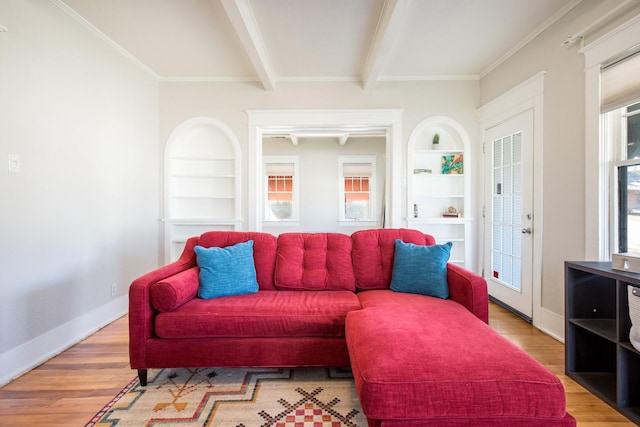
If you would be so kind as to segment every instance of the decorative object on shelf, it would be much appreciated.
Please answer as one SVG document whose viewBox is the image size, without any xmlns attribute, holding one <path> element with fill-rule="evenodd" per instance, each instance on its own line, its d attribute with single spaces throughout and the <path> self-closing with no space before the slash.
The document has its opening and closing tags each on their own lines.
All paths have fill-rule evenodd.
<svg viewBox="0 0 640 427">
<path fill-rule="evenodd" d="M 417 169 L 413 169 L 413 173 L 416 174 L 421 174 L 423 173 L 430 174 L 432 173 L 432 169 L 416 168 Z"/>
<path fill-rule="evenodd" d="M 636 273 L 640 273 L 640 254 L 622 253 L 617 254 L 612 254 L 612 269 L 629 272 Z"/>
<path fill-rule="evenodd" d="M 439 149 L 439 145 L 440 137 L 439 133 L 436 132 L 433 137 L 432 142 L 432 148 L 435 149 Z"/>
<path fill-rule="evenodd" d="M 462 213 L 457 211 L 457 209 L 453 206 L 448 206 L 447 211 L 443 212 L 442 217 L 449 218 L 458 218 L 462 217 Z"/>
<path fill-rule="evenodd" d="M 442 174 L 463 174 L 463 154 L 455 154 L 453 155 L 446 155 L 442 156 Z"/>
<path fill-rule="evenodd" d="M 640 351 L 640 288 L 628 285 L 628 295 L 629 315 L 632 325 L 629 334 L 629 339 L 631 343 L 636 350 Z"/>
</svg>

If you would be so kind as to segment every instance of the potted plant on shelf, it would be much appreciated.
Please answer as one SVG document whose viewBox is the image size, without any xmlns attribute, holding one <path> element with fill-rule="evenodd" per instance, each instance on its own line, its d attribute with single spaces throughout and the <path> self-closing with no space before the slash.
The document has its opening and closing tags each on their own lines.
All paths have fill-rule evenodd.
<svg viewBox="0 0 640 427">
<path fill-rule="evenodd" d="M 440 137 L 439 133 L 435 133 L 432 140 L 432 148 L 435 149 L 439 149 L 439 145 Z"/>
</svg>

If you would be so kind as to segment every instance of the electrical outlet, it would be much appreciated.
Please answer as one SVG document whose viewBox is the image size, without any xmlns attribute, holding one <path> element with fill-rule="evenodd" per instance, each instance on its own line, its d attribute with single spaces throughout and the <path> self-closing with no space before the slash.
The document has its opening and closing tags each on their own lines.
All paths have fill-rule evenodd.
<svg viewBox="0 0 640 427">
<path fill-rule="evenodd" d="M 117 292 L 117 284 L 115 283 L 114 282 L 111 286 L 111 297 L 116 296 Z"/>
</svg>

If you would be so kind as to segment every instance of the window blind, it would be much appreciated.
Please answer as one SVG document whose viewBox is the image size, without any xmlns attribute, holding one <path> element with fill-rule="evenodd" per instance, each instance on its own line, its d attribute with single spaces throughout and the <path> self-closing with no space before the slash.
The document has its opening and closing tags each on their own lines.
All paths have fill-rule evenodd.
<svg viewBox="0 0 640 427">
<path fill-rule="evenodd" d="M 372 176 L 372 163 L 343 163 L 343 176 L 347 177 L 350 176 L 368 177 Z"/>
<path fill-rule="evenodd" d="M 265 163 L 265 173 L 268 175 L 288 175 L 293 176 L 294 174 L 295 168 L 293 163 Z"/>
<path fill-rule="evenodd" d="M 636 52 L 628 56 L 613 62 L 613 63 L 602 68 L 601 77 L 601 113 L 605 113 L 634 103 L 640 100 L 640 52 Z"/>
</svg>

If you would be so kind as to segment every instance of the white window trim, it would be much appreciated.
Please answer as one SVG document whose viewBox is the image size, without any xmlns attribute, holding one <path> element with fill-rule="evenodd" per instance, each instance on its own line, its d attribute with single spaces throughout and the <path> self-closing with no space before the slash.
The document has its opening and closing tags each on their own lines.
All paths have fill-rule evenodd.
<svg viewBox="0 0 640 427">
<path fill-rule="evenodd" d="M 602 248 L 605 253 L 618 252 L 613 249 L 618 247 L 617 242 L 617 230 L 618 226 L 617 217 L 617 208 L 618 204 L 617 189 L 617 175 L 616 166 L 619 164 L 614 160 L 621 158 L 622 149 L 621 148 L 622 140 L 621 129 L 622 131 L 621 120 L 622 118 L 618 109 L 610 112 L 601 118 L 602 132 L 602 143 L 605 147 L 608 168 L 603 165 L 602 178 L 608 180 L 603 183 L 603 187 L 606 189 L 605 198 L 611 201 L 608 205 L 607 219 L 609 218 L 606 238 L 609 239 L 608 246 Z M 606 169 L 606 178 L 603 170 Z M 600 259 L 608 259 L 608 254 L 606 257 Z"/>
<path fill-rule="evenodd" d="M 264 227 L 283 226 L 300 226 L 300 194 L 299 190 L 300 186 L 299 163 L 299 156 L 263 156 L 262 171 L 266 171 L 267 169 L 266 165 L 274 163 L 283 164 L 293 164 L 293 182 L 292 184 L 293 200 L 292 219 L 286 220 L 268 220 L 263 217 L 262 221 Z M 263 185 L 264 202 L 263 211 L 266 212 L 268 188 L 266 172 L 263 176 Z"/>
<path fill-rule="evenodd" d="M 340 226 L 352 226 L 356 225 L 363 226 L 373 226 L 377 225 L 376 192 L 376 155 L 370 155 L 360 156 L 354 155 L 348 155 L 344 156 L 338 156 L 338 206 L 339 220 L 338 222 Z M 344 186 L 344 164 L 371 164 L 371 175 L 369 184 L 370 204 L 370 214 L 368 219 L 362 220 L 353 220 L 345 218 L 345 205 L 344 201 L 345 197 Z"/>
<path fill-rule="evenodd" d="M 585 54 L 585 255 L 586 259 L 610 260 L 612 250 L 610 232 L 610 218 L 612 196 L 610 183 L 611 169 L 610 165 L 613 160 L 613 149 L 606 142 L 605 132 L 606 128 L 603 118 L 600 113 L 601 97 L 600 91 L 601 75 L 601 67 L 614 57 L 640 43 L 640 15 L 638 15 L 581 49 L 580 53 Z"/>
</svg>

